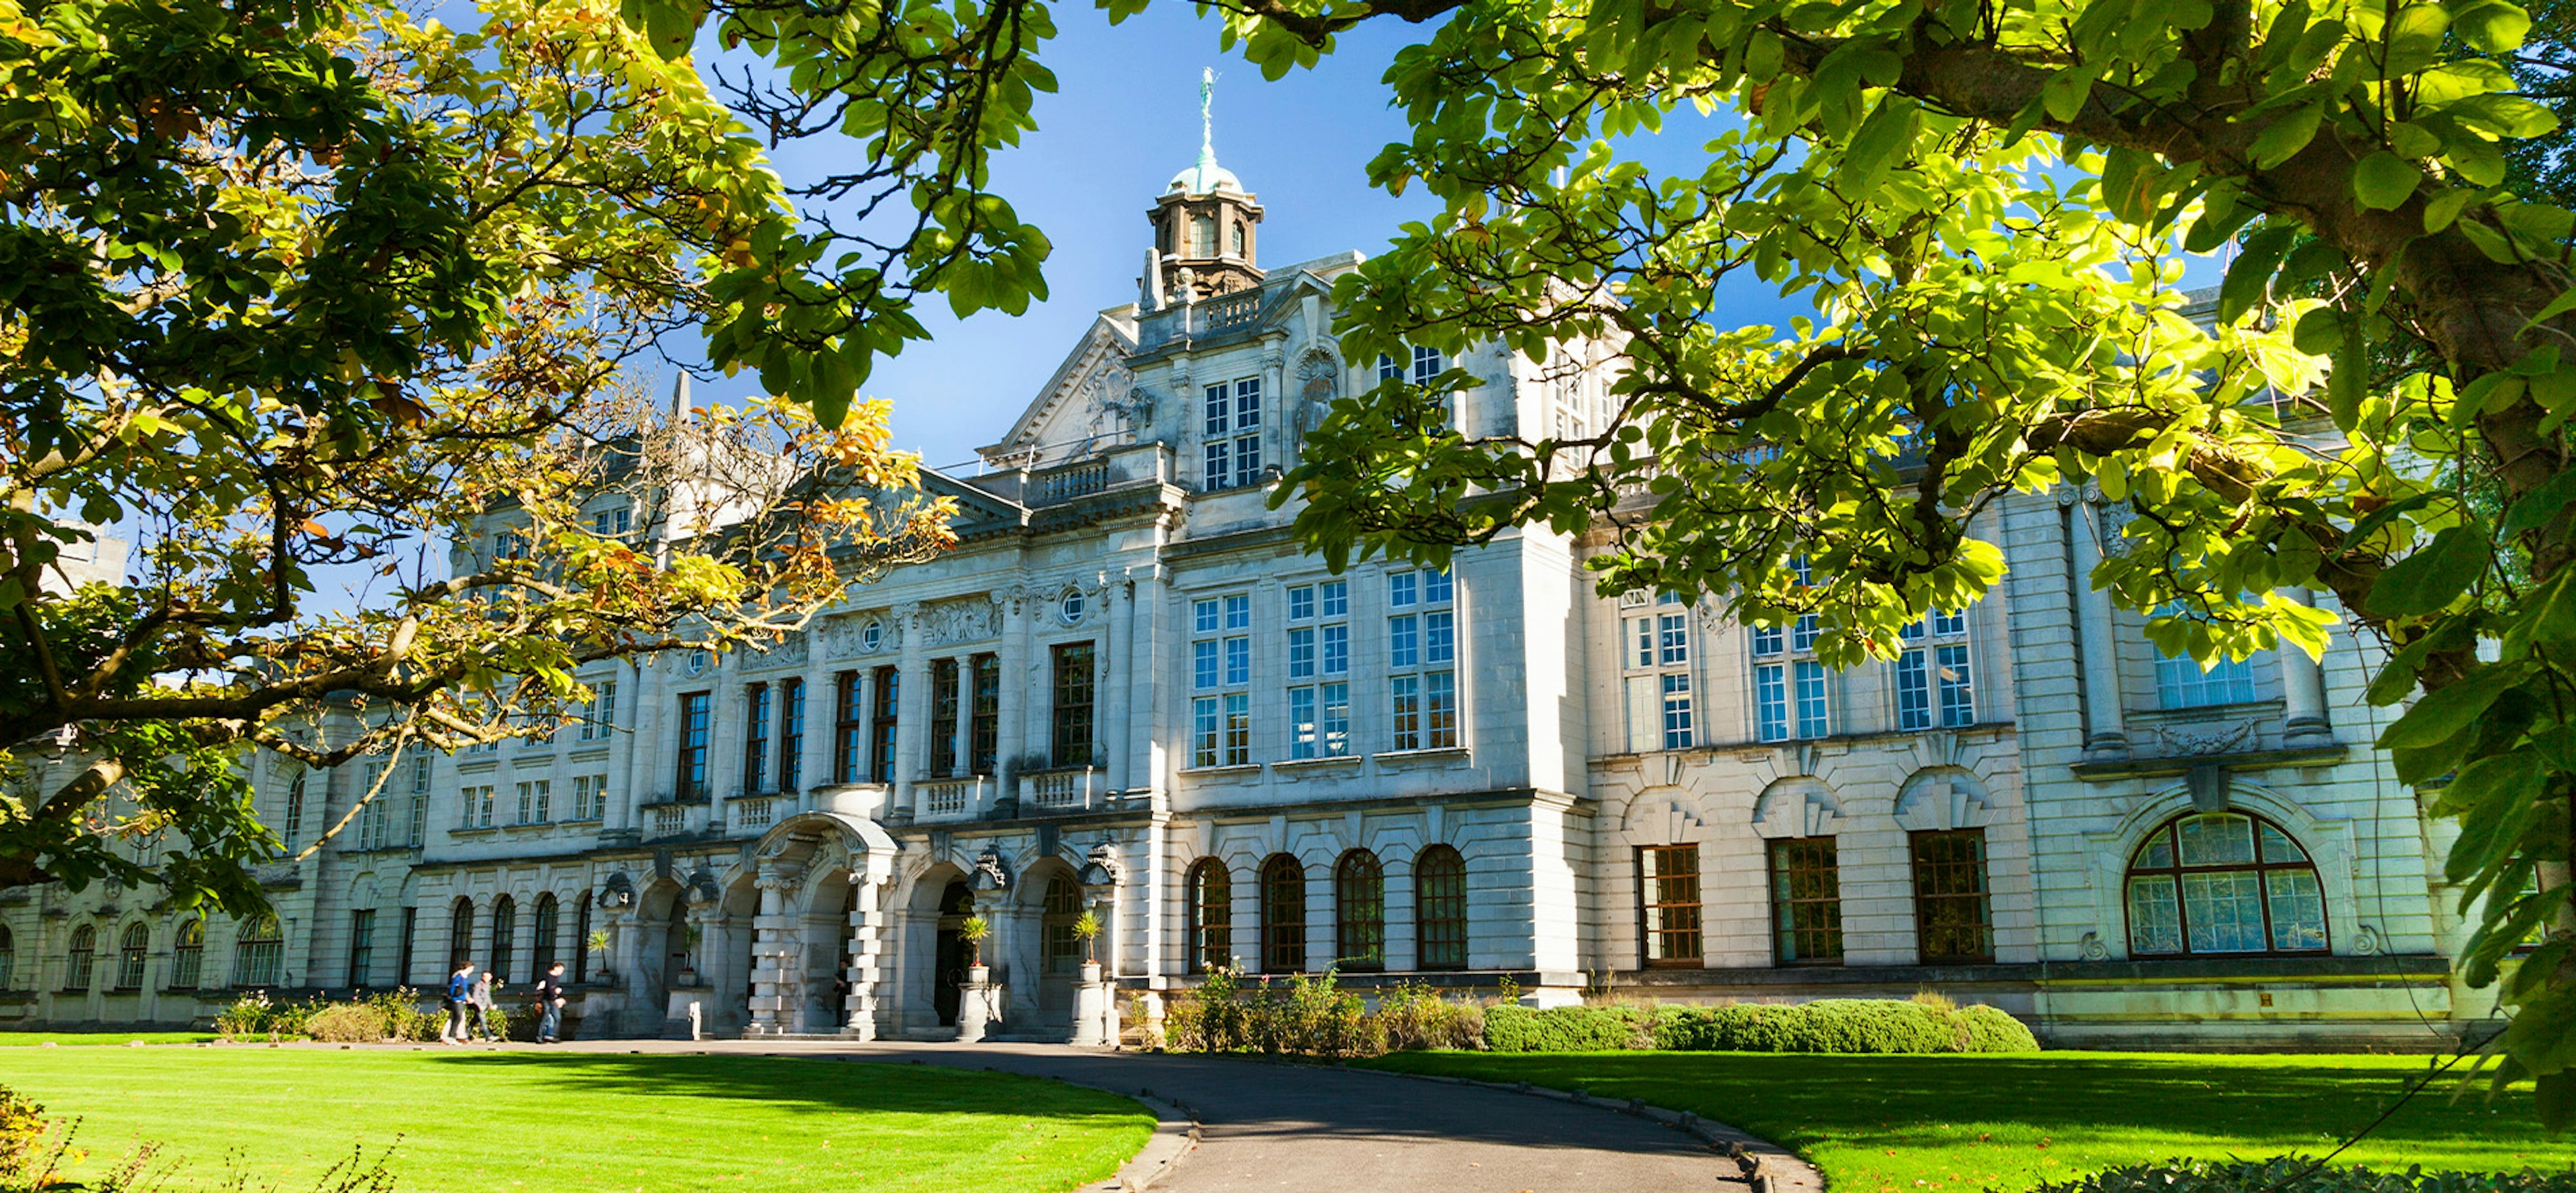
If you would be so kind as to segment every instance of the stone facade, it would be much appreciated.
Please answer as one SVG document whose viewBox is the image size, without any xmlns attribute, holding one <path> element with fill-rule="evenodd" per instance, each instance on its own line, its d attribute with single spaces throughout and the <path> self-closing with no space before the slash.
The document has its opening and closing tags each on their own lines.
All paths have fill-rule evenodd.
<svg viewBox="0 0 2576 1193">
<path fill-rule="evenodd" d="M 549 957 L 573 964 L 583 1034 L 684 1031 L 693 1009 L 710 1033 L 945 1034 L 974 996 L 1004 1034 L 1073 1035 L 1084 908 L 1108 924 L 1095 950 L 1126 1011 L 1194 982 L 1203 961 L 1490 990 L 1509 979 L 1534 999 L 1775 1000 L 1936 990 L 2005 1007 L 2059 1042 L 2442 1044 L 2492 999 L 2451 987 L 2445 959 L 2463 934 L 2432 861 L 2447 843 L 2369 745 L 2391 713 L 2363 703 L 2369 649 L 2342 637 L 2323 668 L 2270 656 L 2207 674 L 2175 667 L 2078 578 L 2116 536 L 2118 509 L 2074 490 L 2002 500 L 1977 529 L 2006 548 L 2010 580 L 1977 609 L 1927 622 L 1910 660 L 1831 674 L 1811 665 L 1798 630 L 1760 632 L 1650 594 L 1596 595 L 1581 564 L 1602 541 L 1527 530 L 1460 554 L 1447 575 L 1366 561 L 1337 576 L 1296 548 L 1268 498 L 1332 398 L 1456 364 L 1484 381 L 1450 403 L 1462 430 L 1580 429 L 1599 414 L 1613 348 L 1542 367 L 1497 348 L 1348 367 L 1330 333 L 1330 287 L 1355 254 L 1267 270 L 1223 242 L 1229 289 L 1180 278 L 1189 211 L 1259 217 L 1240 185 L 1195 197 L 1185 180 L 1214 177 L 1212 155 L 1164 197 L 1141 302 L 1104 311 L 976 472 L 927 477 L 961 506 L 957 550 L 868 586 L 768 653 L 668 656 L 597 668 L 595 716 L 551 740 L 395 764 L 370 810 L 309 859 L 270 868 L 276 925 L 189 924 L 140 893 L 28 891 L 1 897 L 0 1015 L 44 1023 L 202 1020 L 240 988 L 431 987 L 469 958 L 525 983 Z M 317 775 L 261 764 L 262 811 L 300 843 L 340 820 L 376 778 L 362 766 Z M 989 918 L 992 990 L 960 992 L 967 909 Z M 2205 865 L 2130 875 L 2177 839 Z"/>
</svg>

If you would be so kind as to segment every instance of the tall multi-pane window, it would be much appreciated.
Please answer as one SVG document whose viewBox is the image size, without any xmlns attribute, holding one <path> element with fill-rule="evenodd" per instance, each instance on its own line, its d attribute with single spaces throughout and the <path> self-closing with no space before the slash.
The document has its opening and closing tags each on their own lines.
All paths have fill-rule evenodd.
<svg viewBox="0 0 2576 1193">
<path fill-rule="evenodd" d="M 1288 695 L 1291 726 L 1291 757 L 1300 759 L 1344 756 L 1350 753 L 1349 710 L 1350 630 L 1347 580 L 1330 580 L 1287 588 Z"/>
<path fill-rule="evenodd" d="M 1965 727 L 1975 722 L 1973 686 L 1965 612 L 1938 612 L 1906 626 L 1901 632 L 1906 647 L 1896 662 L 1898 726 L 1905 730 Z"/>
<path fill-rule="evenodd" d="M 794 793 L 802 788 L 801 773 L 805 734 L 805 686 L 802 678 L 788 678 L 781 681 L 780 688 L 779 749 L 777 766 L 780 791 Z"/>
<path fill-rule="evenodd" d="M 632 510 L 630 506 L 622 505 L 593 512 L 593 533 L 604 538 L 622 538 L 632 531 Z"/>
<path fill-rule="evenodd" d="M 66 969 L 62 990 L 66 993 L 86 993 L 91 989 L 97 946 L 97 930 L 93 925 L 84 924 L 75 927 L 70 937 L 66 958 Z"/>
<path fill-rule="evenodd" d="M 413 758 L 407 808 L 405 843 L 411 848 L 420 848 L 425 844 L 428 822 L 428 810 L 432 770 L 429 758 L 424 755 Z"/>
<path fill-rule="evenodd" d="M 281 822 L 278 828 L 284 851 L 291 854 L 297 847 L 303 814 L 306 788 L 306 773 L 300 767 L 293 772 L 283 803 Z"/>
<path fill-rule="evenodd" d="M 1231 964 L 1231 941 L 1232 887 L 1230 875 L 1221 859 L 1207 857 L 1195 864 L 1190 873 L 1187 889 L 1187 962 L 1191 971 L 1199 973 Z"/>
<path fill-rule="evenodd" d="M 2182 709 L 2250 703 L 2259 699 L 2252 660 L 2221 658 L 2205 668 L 2190 655 L 2159 655 L 2154 668 L 2161 708 Z"/>
<path fill-rule="evenodd" d="M 400 911 L 396 981 L 397 987 L 411 983 L 415 954 L 419 908 L 406 906 Z"/>
<path fill-rule="evenodd" d="M 1257 376 L 1203 387 L 1204 489 L 1213 490 L 1255 484 L 1261 477 L 1263 460 L 1262 441 L 1263 411 L 1262 380 Z"/>
<path fill-rule="evenodd" d="M 1830 733 L 1825 667 L 1814 655 L 1814 646 L 1821 634 L 1818 617 L 1809 613 L 1787 627 L 1757 627 L 1752 631 L 1757 737 L 1763 741 L 1821 737 Z M 1801 584 L 1810 582 L 1809 564 L 1802 557 L 1791 564 Z"/>
<path fill-rule="evenodd" d="M 373 850 L 385 848 L 389 842 L 390 802 L 392 798 L 386 763 L 370 761 L 362 767 L 357 797 L 365 802 L 360 805 L 354 847 L 360 850 Z"/>
<path fill-rule="evenodd" d="M 594 895 L 591 890 L 585 890 L 577 897 L 571 978 L 574 983 L 587 982 L 591 954 L 592 914 Z M 405 941 L 409 940 L 408 908 Z"/>
<path fill-rule="evenodd" d="M 587 681 L 593 696 L 581 706 L 579 715 L 580 723 L 577 739 L 586 741 L 607 738 L 614 732 L 617 694 L 617 680 L 610 678 Z"/>
<path fill-rule="evenodd" d="M 1250 731 L 1251 628 L 1254 623 L 1249 595 L 1235 594 L 1195 600 L 1192 607 L 1192 765 L 1197 767 L 1238 766 L 1251 764 Z"/>
<path fill-rule="evenodd" d="M 1294 857 L 1285 853 L 1273 855 L 1264 862 L 1259 878 L 1260 884 L 1262 971 L 1272 973 L 1303 972 L 1306 962 L 1306 879 L 1303 865 Z"/>
<path fill-rule="evenodd" d="M 744 751 L 742 763 L 742 790 L 749 795 L 773 790 L 769 775 L 771 719 L 774 696 L 769 683 L 749 685 L 746 694 Z"/>
<path fill-rule="evenodd" d="M 272 986 L 280 984 L 282 978 L 283 938 L 278 919 L 272 914 L 263 914 L 247 922 L 237 936 L 234 955 L 234 984 L 238 986 Z"/>
<path fill-rule="evenodd" d="M 182 921 L 173 937 L 172 964 L 167 988 L 176 991 L 196 990 L 202 981 L 205 928 L 204 919 L 193 916 Z M 0 989 L 6 989 L 6 972 L 0 972 Z"/>
<path fill-rule="evenodd" d="M 2319 875 L 2309 856 L 2287 833 L 2268 821 L 2242 813 L 2191 814 L 2156 828 L 2131 858 L 2125 890 L 2132 957 L 2190 954 L 2313 953 L 2328 949 L 2328 926 Z"/>
<path fill-rule="evenodd" d="M 1909 834 L 1919 959 L 1923 963 L 1989 962 L 1995 959 L 1983 829 L 1920 831 Z"/>
<path fill-rule="evenodd" d="M 1770 841 L 1769 860 L 1773 900 L 1775 956 L 1782 965 L 1841 964 L 1844 956 L 1836 838 L 1826 836 Z"/>
<path fill-rule="evenodd" d="M 1421 851 L 1414 862 L 1417 968 L 1425 970 L 1464 970 L 1467 966 L 1467 894 L 1465 866 L 1456 848 L 1437 843 Z"/>
<path fill-rule="evenodd" d="M 1647 966 L 1699 966 L 1704 956 L 1699 851 L 1697 844 L 1640 847 L 1638 865 L 1643 960 Z"/>
<path fill-rule="evenodd" d="M 113 989 L 123 992 L 139 991 L 143 988 L 148 952 L 149 930 L 143 922 L 128 924 L 120 938 Z"/>
<path fill-rule="evenodd" d="M 515 900 L 511 895 L 503 894 L 495 901 L 491 915 L 491 955 L 488 968 L 493 979 L 497 983 L 513 980 L 515 976 L 512 954 L 516 931 L 516 913 Z"/>
<path fill-rule="evenodd" d="M 447 971 L 452 974 L 473 959 L 473 932 L 474 908 L 470 898 L 460 896 L 451 906 Z"/>
<path fill-rule="evenodd" d="M 856 783 L 864 781 L 870 776 L 867 727 L 860 672 L 846 671 L 835 675 L 834 692 L 833 782 Z"/>
<path fill-rule="evenodd" d="M 703 797 L 709 789 L 708 753 L 712 730 L 710 693 L 699 692 L 680 695 L 679 701 L 677 768 L 675 793 L 678 798 L 685 800 Z"/>
<path fill-rule="evenodd" d="M 1051 648 L 1051 688 L 1053 699 L 1051 744 L 1053 764 L 1059 767 L 1089 766 L 1096 764 L 1094 703 L 1096 657 L 1092 641 L 1058 644 Z"/>
<path fill-rule="evenodd" d="M 558 948 L 557 936 L 560 922 L 560 909 L 558 900 L 551 891 L 540 894 L 535 906 L 530 974 L 543 976 L 556 959 Z"/>
<path fill-rule="evenodd" d="M 1046 973 L 1059 975 L 1074 973 L 1082 962 L 1082 944 L 1074 929 L 1082 911 L 1080 887 L 1072 878 L 1059 874 L 1049 880 L 1043 901 L 1041 917 L 1041 937 L 1043 969 Z"/>
<path fill-rule="evenodd" d="M 573 802 L 569 818 L 576 821 L 598 820 L 604 816 L 607 775 L 586 775 L 573 777 Z"/>
<path fill-rule="evenodd" d="M 347 980 L 346 984 L 354 989 L 371 985 L 374 966 L 376 925 L 377 913 L 375 909 L 360 909 L 352 911 Z"/>
<path fill-rule="evenodd" d="M 1335 866 L 1336 968 L 1359 971 L 1383 970 L 1386 962 L 1385 895 L 1383 869 L 1374 854 L 1362 848 L 1346 851 Z"/>
<path fill-rule="evenodd" d="M 1691 674 L 1692 653 L 1688 610 L 1676 594 L 1651 598 L 1640 589 L 1621 596 L 1620 644 L 1627 726 L 1627 747 L 1630 752 L 1688 749 L 1698 744 Z"/>
<path fill-rule="evenodd" d="M 970 665 L 971 685 L 969 715 L 969 769 L 976 775 L 991 775 L 997 770 L 999 731 L 1000 668 L 997 654 L 986 653 L 973 656 Z"/>
<path fill-rule="evenodd" d="M 463 814 L 461 827 L 471 829 L 486 829 L 494 827 L 497 803 L 496 788 L 491 785 L 461 788 L 461 802 Z"/>
<path fill-rule="evenodd" d="M 959 660 L 950 658 L 934 660 L 931 665 L 930 775 L 947 776 L 956 773 L 958 756 L 958 723 L 961 695 L 961 673 Z"/>
<path fill-rule="evenodd" d="M 536 780 L 517 783 L 517 825 L 536 825 L 549 823 L 551 819 L 551 803 L 550 780 Z"/>
<path fill-rule="evenodd" d="M 1388 579 L 1387 657 L 1392 750 L 1449 749 L 1459 744 L 1459 715 L 1456 676 L 1457 632 L 1453 582 L 1448 572 L 1425 570 L 1390 573 Z"/>
<path fill-rule="evenodd" d="M 873 705 L 868 731 L 869 778 L 878 783 L 893 783 L 896 763 L 900 688 L 900 671 L 894 666 L 877 667 L 872 677 Z"/>
</svg>

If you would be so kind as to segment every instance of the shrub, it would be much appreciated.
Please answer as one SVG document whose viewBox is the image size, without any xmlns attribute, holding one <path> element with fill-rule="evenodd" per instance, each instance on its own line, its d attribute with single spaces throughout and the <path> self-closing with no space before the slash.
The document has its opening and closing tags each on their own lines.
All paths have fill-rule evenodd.
<svg viewBox="0 0 2576 1193">
<path fill-rule="evenodd" d="M 1482 1017 L 1486 1046 L 1494 1052 L 1558 1052 L 1603 1051 L 1654 1047 L 1653 1024 L 1656 1017 L 1654 1010 L 1629 1007 L 1570 1006 L 1538 1010 L 1512 1005 L 1501 1005 L 1486 1009 Z"/>
<path fill-rule="evenodd" d="M 2426 1173 L 2414 1168 L 2402 1174 L 2377 1172 L 2366 1168 L 2316 1168 L 2312 1160 L 2290 1155 L 2264 1160 L 2213 1161 L 2181 1159 L 2164 1164 L 2117 1168 L 2068 1182 L 2040 1185 L 2033 1193 L 2576 1193 L 2576 1172 L 2545 1173 L 2531 1169 L 2511 1174 Z"/>
<path fill-rule="evenodd" d="M 387 1039 L 392 1031 L 385 1012 L 370 1003 L 346 1003 L 329 1005 L 311 1014 L 306 1021 L 306 1033 L 314 1040 L 328 1042 L 375 1042 Z"/>
<path fill-rule="evenodd" d="M 1485 1014 L 1487 1046 L 1495 1051 L 1590 1051 L 1636 1048 L 1671 1050 L 1818 1053 L 1924 1053 L 2037 1051 L 2037 1042 L 2025 1026 L 2006 1013 L 1985 1006 L 1947 1007 L 1926 1001 L 1831 999 L 1800 1004 L 1705 1007 L 1569 1007 L 1540 1012 L 1498 1007 Z"/>
<path fill-rule="evenodd" d="M 49 1128 L 42 1105 L 22 1094 L 0 1086 L 0 1177 L 12 1176 L 24 1170 L 46 1144 Z"/>
<path fill-rule="evenodd" d="M 446 1020 L 444 1010 L 434 1010 L 424 1005 L 419 994 L 407 986 L 393 991 L 370 996 L 364 1003 L 382 1014 L 385 1020 L 387 1038 L 400 1041 L 425 1042 L 436 1039 Z"/>
<path fill-rule="evenodd" d="M 1337 974 L 1293 975 L 1277 987 L 1265 981 L 1247 989 L 1238 970 L 1222 969 L 1209 972 L 1199 986 L 1168 1004 L 1163 1023 L 1163 1045 L 1173 1051 L 1242 1052 L 1339 1058 L 1372 1056 L 1397 1048 L 1480 1047 L 1483 1017 L 1476 1007 L 1443 999 L 1428 986 L 1401 984 L 1384 993 L 1373 1011 L 1358 993 L 1340 988 Z"/>
<path fill-rule="evenodd" d="M 235 1003 L 216 1016 L 214 1030 L 226 1039 L 240 1039 L 265 1035 L 273 1007 L 265 992 L 255 991 L 239 997 Z"/>
<path fill-rule="evenodd" d="M 1482 1008 L 1467 1000 L 1451 1001 L 1425 983 L 1402 982 L 1381 994 L 1374 1018 L 1382 1025 L 1384 1049 L 1391 1051 L 1443 1049 L 1470 1050 L 1484 1048 L 1484 1018 Z"/>
</svg>

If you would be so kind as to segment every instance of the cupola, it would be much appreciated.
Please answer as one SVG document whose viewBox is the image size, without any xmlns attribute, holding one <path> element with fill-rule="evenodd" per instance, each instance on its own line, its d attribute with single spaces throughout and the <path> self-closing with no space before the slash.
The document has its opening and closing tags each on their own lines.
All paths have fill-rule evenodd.
<svg viewBox="0 0 2576 1193">
<path fill-rule="evenodd" d="M 1263 276 L 1257 265 L 1257 229 L 1263 210 L 1234 174 L 1218 165 L 1213 147 L 1212 124 L 1213 69 L 1202 73 L 1202 144 L 1197 161 L 1174 176 L 1147 216 L 1156 228 L 1155 258 L 1159 267 L 1159 287 L 1147 284 L 1149 297 L 1158 291 L 1163 303 L 1197 301 L 1257 287 Z"/>
</svg>

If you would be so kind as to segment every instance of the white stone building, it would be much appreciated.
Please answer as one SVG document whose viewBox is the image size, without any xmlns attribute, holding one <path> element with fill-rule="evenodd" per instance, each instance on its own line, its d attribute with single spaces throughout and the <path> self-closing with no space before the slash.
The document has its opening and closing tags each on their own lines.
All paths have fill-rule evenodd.
<svg viewBox="0 0 2576 1193">
<path fill-rule="evenodd" d="M 582 1034 L 661 1034 L 698 1006 L 710 1031 L 938 1035 L 957 1018 L 963 916 L 986 914 L 1004 1033 L 1067 1035 L 1083 907 L 1104 912 L 1099 954 L 1122 992 L 1171 992 L 1213 963 L 1492 990 L 1508 979 L 1537 999 L 1779 1000 L 1937 990 L 2012 1010 L 2056 1042 L 2443 1044 L 2492 1000 L 2451 985 L 2446 958 L 2464 935 L 2434 862 L 2448 843 L 2369 745 L 2389 713 L 2363 704 L 2364 652 L 2341 636 L 2322 671 L 2296 655 L 2200 670 L 2166 659 L 2080 579 L 2106 541 L 2105 507 L 2074 492 L 2000 502 L 1978 529 L 2007 549 L 2009 582 L 1963 616 L 1928 618 L 1905 661 L 1834 673 L 1815 664 L 1799 629 L 1758 632 L 1648 594 L 1598 597 L 1580 564 L 1600 542 L 1528 530 L 1461 554 L 1449 574 L 1367 562 L 1337 577 L 1296 548 L 1268 497 L 1326 403 L 1396 370 L 1426 379 L 1453 362 L 1483 378 L 1451 411 L 1473 433 L 1595 419 L 1607 359 L 1547 370 L 1498 348 L 1348 367 L 1330 334 L 1330 286 L 1357 255 L 1259 269 L 1256 202 L 1206 154 L 1159 197 L 1142 299 L 1102 312 L 976 471 L 926 478 L 962 506 L 958 549 L 859 590 L 807 635 L 766 654 L 670 656 L 596 668 L 591 722 L 544 741 L 401 763 L 377 804 L 312 859 L 272 868 L 276 921 L 208 924 L 156 911 L 147 893 L 16 892 L 0 901 L 0 1014 L 40 1023 L 202 1019 L 242 988 L 430 987 L 469 958 L 522 983 L 556 957 L 574 965 Z M 263 810 L 299 844 L 339 819 L 373 776 L 357 765 L 327 775 L 263 768 Z"/>
</svg>

